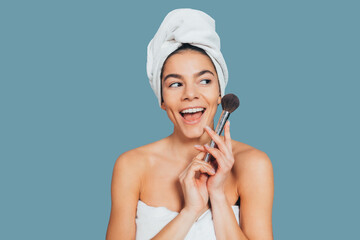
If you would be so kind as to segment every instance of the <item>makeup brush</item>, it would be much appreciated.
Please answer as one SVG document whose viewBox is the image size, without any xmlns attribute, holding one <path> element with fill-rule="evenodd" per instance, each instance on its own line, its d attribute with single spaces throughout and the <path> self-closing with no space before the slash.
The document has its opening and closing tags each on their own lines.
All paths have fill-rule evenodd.
<svg viewBox="0 0 360 240">
<path fill-rule="evenodd" d="M 216 127 L 215 132 L 220 136 L 223 130 L 224 126 L 230 115 L 233 112 L 238 108 L 240 104 L 239 100 L 237 96 L 233 94 L 227 94 L 221 99 L 221 103 L 223 111 L 222 112 L 220 118 Z M 204 160 L 205 162 L 209 162 L 211 156 L 210 153 L 207 153 Z M 210 146 L 210 147 L 214 147 L 216 143 L 212 140 L 211 139 Z"/>
</svg>

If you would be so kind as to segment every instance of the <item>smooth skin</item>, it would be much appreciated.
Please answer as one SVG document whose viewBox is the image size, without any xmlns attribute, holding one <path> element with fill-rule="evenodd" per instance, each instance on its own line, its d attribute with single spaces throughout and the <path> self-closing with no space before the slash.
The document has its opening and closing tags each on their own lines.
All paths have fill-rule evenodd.
<svg viewBox="0 0 360 240">
<path fill-rule="evenodd" d="M 221 100 L 216 71 L 209 57 L 194 50 L 186 50 L 175 54 L 168 58 L 164 65 L 162 82 L 163 108 L 174 125 L 173 134 L 156 142 L 131 150 L 120 155 L 114 166 L 111 188 L 112 207 L 106 236 L 106 240 L 123 239 L 135 239 L 136 229 L 135 221 L 138 199 L 150 206 L 161 207 L 180 213 L 152 239 L 184 239 L 193 224 L 205 211 L 211 207 L 216 237 L 218 239 L 273 239 L 272 226 L 272 208 L 274 191 L 273 172 L 271 161 L 265 153 L 246 144 L 231 139 L 229 122 L 225 125 L 224 136 L 218 136 L 214 131 L 214 118 L 217 107 Z M 187 124 L 182 118 L 180 111 L 188 107 L 203 107 L 207 109 L 197 124 Z M 240 226 L 236 221 L 232 207 L 240 197 Z M 204 163 L 203 158 L 206 152 L 211 153 L 216 160 L 216 164 Z M 211 148 L 206 145 L 213 139 L 219 148 Z"/>
</svg>

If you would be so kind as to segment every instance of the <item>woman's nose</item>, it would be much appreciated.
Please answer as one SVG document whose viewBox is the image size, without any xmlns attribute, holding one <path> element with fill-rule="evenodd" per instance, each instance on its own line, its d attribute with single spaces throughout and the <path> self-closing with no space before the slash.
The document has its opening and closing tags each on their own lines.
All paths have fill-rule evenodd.
<svg viewBox="0 0 360 240">
<path fill-rule="evenodd" d="M 195 87 L 197 86 L 190 85 L 186 85 L 185 89 L 184 87 L 183 100 L 191 100 L 199 98 L 199 93 L 197 88 Z"/>
</svg>

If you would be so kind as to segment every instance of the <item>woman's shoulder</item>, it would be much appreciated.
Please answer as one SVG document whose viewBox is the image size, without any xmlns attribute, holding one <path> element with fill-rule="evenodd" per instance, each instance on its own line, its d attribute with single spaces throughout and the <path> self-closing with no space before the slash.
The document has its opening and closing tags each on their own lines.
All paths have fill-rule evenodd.
<svg viewBox="0 0 360 240">
<path fill-rule="evenodd" d="M 244 158 L 248 159 L 250 157 L 267 157 L 267 154 L 261 150 L 258 149 L 245 143 L 237 141 L 232 139 L 232 149 L 234 157 L 244 159 Z"/>
<path fill-rule="evenodd" d="M 132 166 L 137 169 L 141 168 L 141 166 L 145 168 L 152 159 L 155 159 L 160 156 L 164 147 L 164 139 L 162 139 L 157 141 L 126 151 L 121 154 L 116 161 L 124 164 L 128 166 L 128 167 L 132 167 Z"/>
<path fill-rule="evenodd" d="M 234 169 L 235 173 L 239 176 L 246 176 L 247 173 L 252 175 L 257 173 L 261 171 L 269 173 L 272 172 L 272 164 L 270 159 L 266 153 L 254 147 L 244 143 L 232 139 L 232 147 L 234 158 Z"/>
</svg>

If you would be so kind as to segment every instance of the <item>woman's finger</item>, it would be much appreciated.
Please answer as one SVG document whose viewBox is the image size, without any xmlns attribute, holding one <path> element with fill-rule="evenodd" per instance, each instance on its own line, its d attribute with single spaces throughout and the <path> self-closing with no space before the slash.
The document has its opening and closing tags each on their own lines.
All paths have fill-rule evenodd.
<svg viewBox="0 0 360 240">
<path fill-rule="evenodd" d="M 201 164 L 208 168 L 212 171 L 216 171 L 215 170 L 211 164 L 202 160 L 199 160 L 195 159 L 194 162 L 195 164 L 195 162 L 199 164 Z"/>
<path fill-rule="evenodd" d="M 213 148 L 207 145 L 205 145 L 206 150 L 215 158 L 218 165 L 218 168 L 226 169 L 230 164 L 231 163 L 227 163 L 225 159 L 226 159 L 223 153 L 217 149 L 215 148 Z"/>
<path fill-rule="evenodd" d="M 206 148 L 205 150 L 204 146 L 198 145 L 194 145 L 195 148 L 200 151 L 205 152 L 206 152 Z"/>
<path fill-rule="evenodd" d="M 208 177 L 206 174 L 202 173 L 201 172 L 199 179 L 201 183 L 205 183 L 207 181 Z"/>
<path fill-rule="evenodd" d="M 184 178 L 184 181 L 193 181 L 196 172 L 199 171 L 202 173 L 207 173 L 209 175 L 213 175 L 216 173 L 210 169 L 211 168 L 206 166 L 206 165 L 199 163 L 193 163 L 190 167 L 186 174 Z"/>
<path fill-rule="evenodd" d="M 210 136 L 216 144 L 217 146 L 220 150 L 221 151 L 227 155 L 229 154 L 229 150 L 222 138 L 214 131 L 209 127 L 207 126 L 206 125 L 205 130 Z"/>
<path fill-rule="evenodd" d="M 207 152 L 205 151 L 203 152 L 201 152 L 195 156 L 191 163 L 187 166 L 179 176 L 179 179 L 182 180 L 184 179 L 190 167 L 195 163 L 202 164 L 209 168 L 211 169 L 209 170 L 214 170 L 214 169 L 211 165 L 203 160 L 204 157 Z"/>
<path fill-rule="evenodd" d="M 232 150 L 231 140 L 230 131 L 230 121 L 228 120 L 225 125 L 224 135 L 225 143 L 228 146 L 229 150 Z"/>
<path fill-rule="evenodd" d="M 187 166 L 183 172 L 184 173 L 186 173 L 189 168 L 194 160 L 201 160 L 199 161 L 203 160 L 206 153 L 207 152 L 199 152 L 193 159 L 191 163 Z"/>
<path fill-rule="evenodd" d="M 195 157 L 194 159 L 203 160 L 205 156 L 206 153 L 204 152 L 199 152 Z"/>
</svg>

